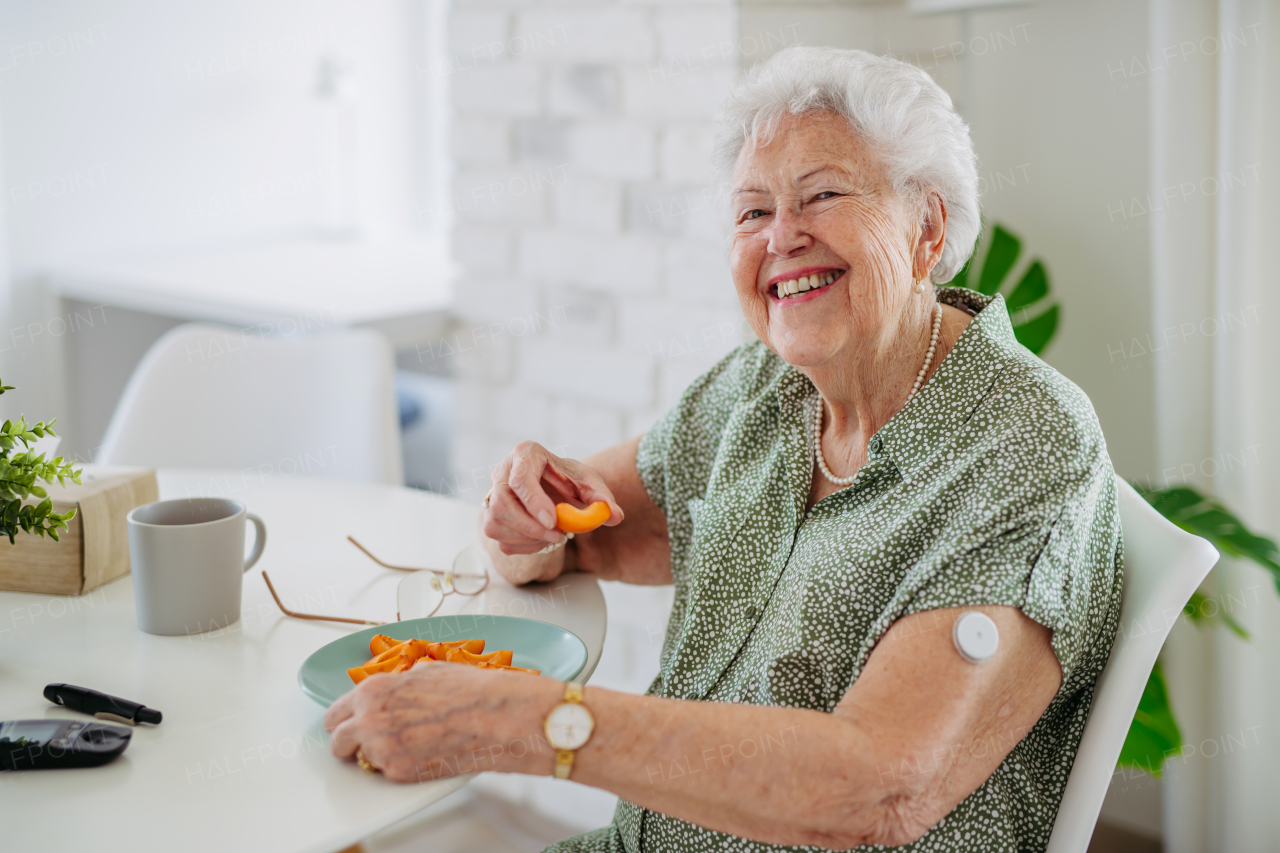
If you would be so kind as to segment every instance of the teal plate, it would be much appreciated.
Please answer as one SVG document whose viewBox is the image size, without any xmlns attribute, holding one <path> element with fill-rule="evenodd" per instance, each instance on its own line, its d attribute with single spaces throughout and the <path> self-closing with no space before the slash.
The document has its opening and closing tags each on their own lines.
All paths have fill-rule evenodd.
<svg viewBox="0 0 1280 853">
<path fill-rule="evenodd" d="M 461 615 L 419 618 L 365 629 L 329 643 L 312 654 L 300 668 L 298 678 L 303 692 L 326 707 L 355 686 L 346 672 L 373 657 L 368 646 L 374 635 L 385 634 L 401 641 L 416 638 L 437 642 L 477 639 L 486 641 L 486 652 L 507 649 L 513 650 L 513 665 L 540 670 L 542 674 L 560 680 L 570 680 L 581 672 L 587 660 L 587 650 L 581 639 L 563 628 L 535 620 L 507 616 Z"/>
</svg>

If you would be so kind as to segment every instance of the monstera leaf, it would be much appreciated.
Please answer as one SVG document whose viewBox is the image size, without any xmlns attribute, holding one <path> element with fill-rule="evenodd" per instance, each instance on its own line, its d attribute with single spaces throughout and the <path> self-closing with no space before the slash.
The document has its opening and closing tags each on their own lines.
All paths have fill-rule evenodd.
<svg viewBox="0 0 1280 853">
<path fill-rule="evenodd" d="M 1280 590 L 1280 549 L 1273 540 L 1252 532 L 1224 505 L 1187 486 L 1155 490 L 1134 482 L 1135 489 L 1162 515 L 1181 528 L 1208 540 L 1221 552 L 1240 559 L 1250 560 L 1270 573 L 1275 584 Z M 1181 734 L 1172 712 L 1159 662 L 1150 676 L 1117 764 L 1141 769 L 1155 776 L 1160 776 L 1164 758 L 1180 754 L 1183 746 Z M 1249 634 L 1231 615 L 1227 608 L 1219 604 L 1210 612 L 1208 599 L 1197 591 L 1182 612 L 1196 625 L 1204 625 L 1219 622 L 1239 638 L 1249 640 Z"/>
<path fill-rule="evenodd" d="M 1140 484 L 1133 484 L 1142 496 L 1159 512 L 1182 529 L 1206 539 L 1221 552 L 1233 557 L 1251 561 L 1270 573 L 1276 588 L 1280 592 L 1280 549 L 1275 541 L 1250 531 L 1243 522 L 1222 504 L 1189 487 L 1183 486 L 1160 490 L 1150 489 Z"/>
<path fill-rule="evenodd" d="M 1165 758 L 1180 753 L 1183 745 L 1181 733 L 1170 707 L 1161 667 L 1158 660 L 1145 688 L 1117 762 L 1118 766 L 1131 766 L 1145 771 L 1154 776 L 1160 776 Z"/>
<path fill-rule="evenodd" d="M 1003 292 L 1018 341 L 1035 354 L 1042 352 L 1056 333 L 1059 320 L 1059 306 L 1049 295 L 1050 288 L 1044 265 L 1039 259 L 1034 259 L 1016 282 L 1011 275 L 1021 251 L 1021 240 L 1001 225 L 995 224 L 983 255 L 980 269 L 974 266 L 979 258 L 977 251 L 949 284 L 972 289 L 987 295 Z"/>
</svg>

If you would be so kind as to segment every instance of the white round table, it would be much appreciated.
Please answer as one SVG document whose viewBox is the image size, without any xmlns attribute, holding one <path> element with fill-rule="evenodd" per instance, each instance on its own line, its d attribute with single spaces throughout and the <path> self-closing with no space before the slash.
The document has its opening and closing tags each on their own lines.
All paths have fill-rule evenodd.
<svg viewBox="0 0 1280 853">
<path fill-rule="evenodd" d="M 396 615 L 396 588 L 404 573 L 379 568 L 345 540 L 348 533 L 392 565 L 444 567 L 463 546 L 477 541 L 477 506 L 405 488 L 282 477 L 258 478 L 255 471 L 159 471 L 161 498 L 212 495 L 240 499 L 267 522 L 267 546 L 258 566 L 245 575 L 242 618 L 227 628 L 193 636 L 154 636 L 137 630 L 132 579 L 127 575 L 79 598 L 0 592 L 0 719 L 90 718 L 53 705 L 41 696 L 46 683 L 74 683 L 143 703 L 164 713 L 161 725 L 136 727 L 128 750 L 111 764 L 98 768 L 0 773 L 0 822 L 5 850 L 183 851 L 187 853 L 335 853 L 463 787 L 471 775 L 401 786 L 332 757 L 322 723 L 324 709 L 301 693 L 296 672 L 312 651 L 360 626 L 292 619 L 277 610 L 260 575 L 267 569 L 286 604 L 296 610 L 392 622 Z M 438 614 L 481 613 L 522 616 L 556 624 L 576 633 L 589 648 L 584 680 L 598 663 L 605 632 L 604 598 L 594 577 L 575 573 L 550 584 L 515 589 L 495 575 L 481 597 L 448 596 Z"/>
</svg>

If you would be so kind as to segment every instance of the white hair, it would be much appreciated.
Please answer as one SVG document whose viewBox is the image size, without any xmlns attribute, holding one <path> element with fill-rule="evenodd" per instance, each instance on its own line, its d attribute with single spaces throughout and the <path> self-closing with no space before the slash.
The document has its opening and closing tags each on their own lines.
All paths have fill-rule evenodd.
<svg viewBox="0 0 1280 853">
<path fill-rule="evenodd" d="M 773 137 L 783 117 L 831 113 L 840 115 L 878 152 L 894 191 L 924 216 L 928 191 L 940 193 L 948 209 L 943 253 L 929 276 L 934 283 L 948 282 L 970 257 L 981 226 L 976 158 L 968 128 L 954 108 L 950 97 L 925 71 L 899 60 L 862 51 L 822 47 L 792 46 L 754 67 L 737 83 L 721 109 L 716 150 L 721 177 L 729 177 L 747 140 L 763 145 Z"/>
</svg>

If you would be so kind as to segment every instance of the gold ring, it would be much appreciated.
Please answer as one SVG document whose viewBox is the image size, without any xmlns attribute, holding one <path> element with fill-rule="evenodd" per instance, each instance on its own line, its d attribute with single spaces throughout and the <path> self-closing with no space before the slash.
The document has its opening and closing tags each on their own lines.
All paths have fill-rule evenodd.
<svg viewBox="0 0 1280 853">
<path fill-rule="evenodd" d="M 356 761 L 361 768 L 367 772 L 374 773 L 380 772 L 379 768 L 374 765 L 365 758 L 363 754 L 362 748 L 358 748 L 355 755 Z"/>
<path fill-rule="evenodd" d="M 490 498 L 492 493 L 498 486 L 509 485 L 507 482 L 493 484 L 486 494 L 482 502 L 482 507 L 488 508 L 490 504 Z"/>
</svg>

